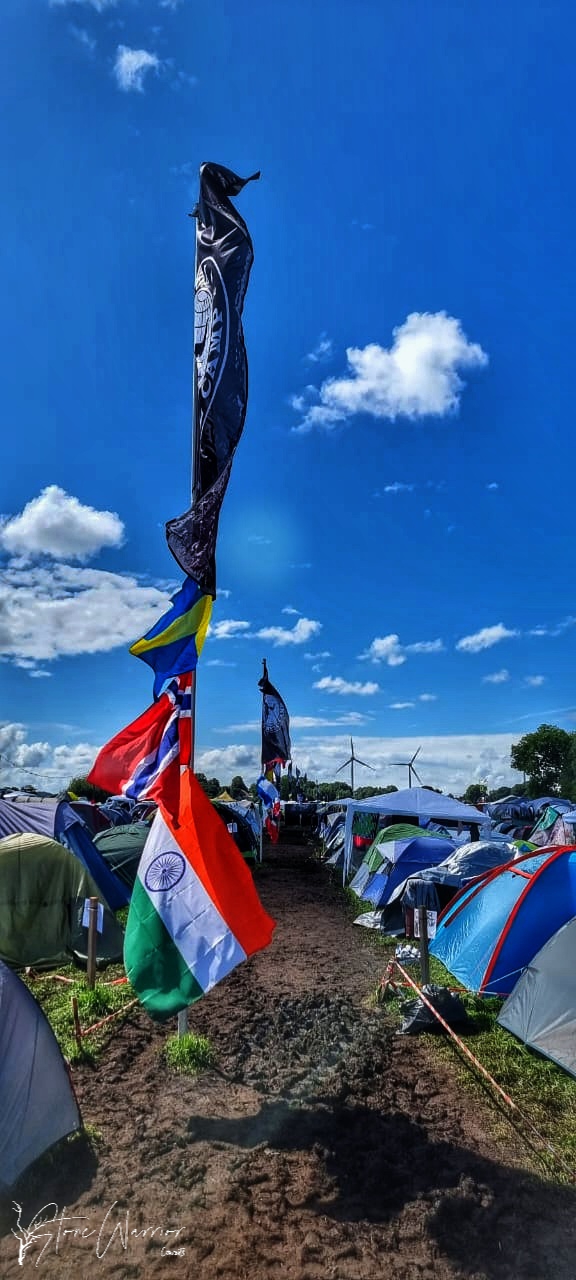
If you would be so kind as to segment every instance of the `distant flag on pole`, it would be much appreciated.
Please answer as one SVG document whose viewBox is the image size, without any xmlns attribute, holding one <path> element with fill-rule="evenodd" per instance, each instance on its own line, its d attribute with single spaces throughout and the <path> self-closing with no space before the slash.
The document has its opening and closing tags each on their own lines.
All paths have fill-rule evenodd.
<svg viewBox="0 0 576 1280">
<path fill-rule="evenodd" d="M 173 677 L 195 669 L 205 640 L 212 612 L 212 597 L 203 593 L 197 583 L 189 577 L 172 598 L 171 607 L 147 633 L 130 647 L 130 653 L 146 662 L 154 672 L 154 698 L 159 697 L 164 683 Z"/>
<path fill-rule="evenodd" d="M 257 782 L 257 793 L 265 808 L 265 823 L 266 829 L 273 843 L 277 843 L 279 834 L 279 825 L 281 810 L 279 791 L 267 775 L 262 775 Z"/>
<path fill-rule="evenodd" d="M 184 674 L 170 683 L 159 699 L 148 708 L 134 721 L 112 738 L 100 751 L 88 776 L 89 781 L 115 795 L 122 794 L 133 800 L 143 799 L 162 800 L 172 813 L 178 814 L 180 803 L 180 766 L 190 761 L 191 721 L 191 674 Z"/>
<path fill-rule="evenodd" d="M 262 764 L 266 771 L 278 764 L 282 766 L 291 758 L 291 748 L 289 728 L 289 717 L 286 705 L 275 687 L 270 683 L 266 661 L 263 660 L 263 675 L 258 684 L 262 694 Z"/>
<path fill-rule="evenodd" d="M 215 552 L 220 510 L 228 482 L 235 451 L 243 430 L 246 413 L 248 384 L 247 363 L 242 324 L 243 305 L 253 260 L 253 247 L 247 226 L 229 198 L 239 194 L 246 184 L 260 175 L 242 179 L 225 167 L 209 163 L 201 165 L 199 202 L 193 216 L 197 217 L 195 303 L 195 481 L 192 508 L 181 516 L 169 521 L 166 528 L 168 546 L 182 569 L 208 595 L 216 596 Z"/>
<path fill-rule="evenodd" d="M 164 1020 L 195 1002 L 246 958 L 270 943 L 275 925 L 261 905 L 250 872 L 233 839 L 197 781 L 188 771 L 182 785 L 190 787 L 180 826 L 162 805 L 156 815 L 141 859 L 131 901 L 125 935 L 124 960 L 127 976 L 144 1006 L 153 1018 Z"/>
</svg>

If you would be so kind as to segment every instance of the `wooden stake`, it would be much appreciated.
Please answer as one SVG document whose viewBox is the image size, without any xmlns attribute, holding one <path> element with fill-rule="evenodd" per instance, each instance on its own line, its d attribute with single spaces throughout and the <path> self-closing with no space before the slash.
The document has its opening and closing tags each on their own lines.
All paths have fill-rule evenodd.
<svg viewBox="0 0 576 1280">
<path fill-rule="evenodd" d="M 428 939 L 427 916 L 427 909 L 424 907 L 417 907 L 418 914 L 420 938 L 420 952 L 421 974 L 422 985 L 425 986 L 429 984 L 429 958 Z"/>
<path fill-rule="evenodd" d="M 97 933 L 98 911 L 99 901 L 97 897 L 90 897 L 89 902 L 88 947 L 87 948 L 87 984 L 89 988 L 94 988 L 95 984 L 96 968 L 97 940 Z"/>
<path fill-rule="evenodd" d="M 78 1050 L 81 1051 L 82 1047 L 82 1035 L 79 1016 L 78 1003 L 77 997 L 72 997 L 72 1008 L 76 1042 Z"/>
</svg>

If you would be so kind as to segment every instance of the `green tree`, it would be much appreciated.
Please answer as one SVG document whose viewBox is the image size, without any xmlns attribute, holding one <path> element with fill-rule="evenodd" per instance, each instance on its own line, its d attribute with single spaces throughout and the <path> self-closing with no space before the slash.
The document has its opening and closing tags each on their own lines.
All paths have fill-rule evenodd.
<svg viewBox="0 0 576 1280">
<path fill-rule="evenodd" d="M 560 787 L 561 795 L 566 798 L 572 800 L 576 800 L 576 733 L 569 733 L 570 745 L 566 762 L 563 769 L 560 781 Z"/>
<path fill-rule="evenodd" d="M 204 773 L 196 773 L 195 776 L 200 785 L 207 795 L 212 799 L 216 797 L 222 790 L 222 786 L 217 778 L 208 779 Z"/>
<path fill-rule="evenodd" d="M 485 783 L 472 783 L 467 788 L 462 797 L 462 801 L 467 804 L 476 805 L 486 799 L 487 795 L 487 787 Z"/>
<path fill-rule="evenodd" d="M 111 793 L 89 782 L 85 776 L 78 776 L 71 779 L 67 787 L 67 791 L 71 792 L 79 798 L 85 798 L 95 802 L 102 802 L 109 798 Z"/>
<path fill-rule="evenodd" d="M 399 789 L 396 786 L 392 785 L 384 787 L 378 787 L 367 785 L 355 789 L 355 798 L 359 800 L 373 796 L 377 796 L 394 793 Z"/>
<path fill-rule="evenodd" d="M 511 766 L 527 775 L 529 793 L 535 796 L 539 794 L 560 794 L 561 784 L 571 760 L 572 735 L 556 726 L 543 723 L 537 730 L 522 737 L 520 741 L 511 748 Z"/>
<path fill-rule="evenodd" d="M 240 799 L 245 798 L 248 793 L 248 789 L 243 779 L 240 775 L 237 775 L 232 778 L 229 789 L 230 793 L 234 799 Z"/>
</svg>

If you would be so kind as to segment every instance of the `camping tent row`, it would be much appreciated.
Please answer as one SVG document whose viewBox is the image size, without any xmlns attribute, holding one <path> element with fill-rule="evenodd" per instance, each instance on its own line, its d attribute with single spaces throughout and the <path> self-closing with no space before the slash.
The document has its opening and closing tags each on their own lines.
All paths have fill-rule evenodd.
<svg viewBox="0 0 576 1280">
<path fill-rule="evenodd" d="M 437 932 L 429 950 L 466 989 L 485 995 L 508 996 L 498 1018 L 502 1026 L 576 1076 L 576 980 L 574 970 L 574 949 L 576 942 L 576 847 L 539 849 L 507 863 L 462 889 L 439 918 Z"/>
<path fill-rule="evenodd" d="M 480 831 L 486 827 L 486 816 L 475 807 L 424 788 L 408 788 L 399 791 L 361 800 L 350 800 L 346 807 L 344 844 L 343 877 L 345 883 L 353 866 L 355 843 L 364 851 L 377 834 L 378 829 L 399 821 L 408 821 L 412 826 L 427 827 L 432 823 L 447 829 L 457 829 L 459 825 L 469 827 L 473 839 L 477 839 Z"/>
</svg>

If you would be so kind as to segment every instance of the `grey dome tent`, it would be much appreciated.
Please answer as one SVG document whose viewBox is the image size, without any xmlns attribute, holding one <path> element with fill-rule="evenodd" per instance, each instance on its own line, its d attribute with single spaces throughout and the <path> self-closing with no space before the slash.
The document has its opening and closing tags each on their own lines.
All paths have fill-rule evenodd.
<svg viewBox="0 0 576 1280">
<path fill-rule="evenodd" d="M 574 966 L 574 957 L 576 953 L 576 916 L 561 927 L 545 944 L 527 967 L 504 1004 L 498 1018 L 499 1023 L 526 1044 L 552 1060 L 572 1075 L 576 1076 L 576 974 Z"/>
<path fill-rule="evenodd" d="M 26 1168 L 56 1142 L 81 1127 L 81 1118 L 64 1059 L 52 1030 L 43 1012 L 23 982 L 5 965 L 0 961 L 0 1125 L 0 1190 L 5 1191 L 14 1185 Z"/>
</svg>

